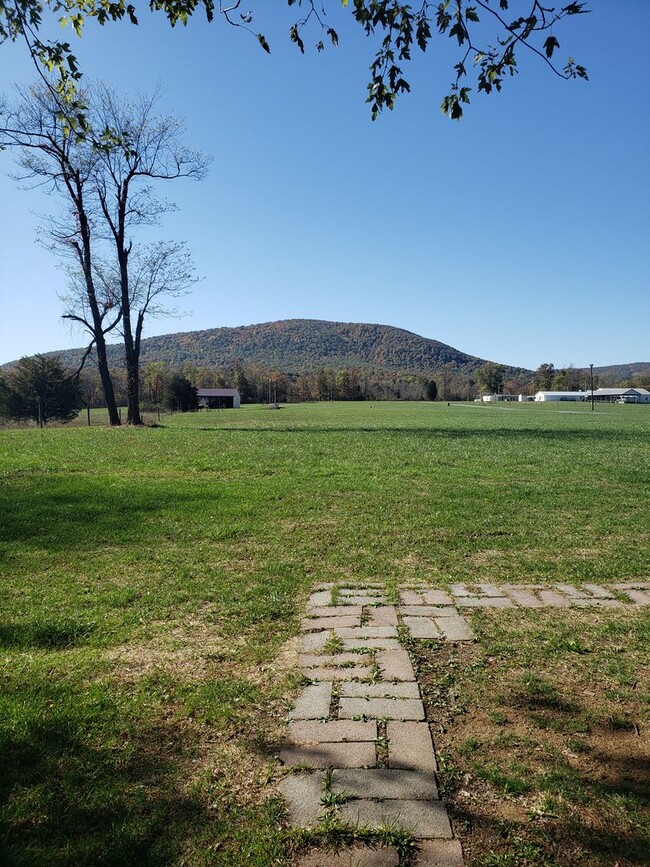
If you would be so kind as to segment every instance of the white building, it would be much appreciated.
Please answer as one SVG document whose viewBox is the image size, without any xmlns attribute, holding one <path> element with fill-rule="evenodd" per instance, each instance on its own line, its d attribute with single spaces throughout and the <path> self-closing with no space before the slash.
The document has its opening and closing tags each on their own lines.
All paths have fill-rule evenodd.
<svg viewBox="0 0 650 867">
<path fill-rule="evenodd" d="M 537 402 L 550 402 L 567 401 L 578 402 L 590 399 L 590 392 L 576 391 L 538 391 L 533 398 Z"/>
<path fill-rule="evenodd" d="M 607 402 L 634 403 L 650 403 L 650 391 L 644 388 L 628 388 L 621 387 L 617 388 L 599 388 L 593 392 L 594 401 Z M 590 392 L 587 399 L 591 399 Z"/>
<path fill-rule="evenodd" d="M 482 402 L 490 403 L 497 402 L 515 402 L 519 399 L 517 395 L 503 394 L 488 394 L 482 396 L 481 399 Z"/>
</svg>

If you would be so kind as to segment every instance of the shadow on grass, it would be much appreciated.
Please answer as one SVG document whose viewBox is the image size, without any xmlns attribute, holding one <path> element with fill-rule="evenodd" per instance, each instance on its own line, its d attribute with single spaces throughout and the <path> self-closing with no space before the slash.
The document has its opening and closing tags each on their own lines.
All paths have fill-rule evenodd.
<svg viewBox="0 0 650 867">
<path fill-rule="evenodd" d="M 63 621 L 38 621 L 26 623 L 0 623 L 0 648 L 11 649 L 67 649 L 88 644 L 96 630 L 96 624 L 65 620 Z"/>
<path fill-rule="evenodd" d="M 233 506 L 233 494 L 216 484 L 208 489 L 170 483 L 156 484 L 149 481 L 140 483 L 121 481 L 117 484 L 105 479 L 72 478 L 49 479 L 45 488 L 38 479 L 21 480 L 19 484 L 5 483 L 0 491 L 0 538 L 3 543 L 21 543 L 37 549 L 56 551 L 147 541 L 153 543 L 165 533 L 165 516 L 189 514 L 199 516 L 223 507 L 226 511 Z"/>
<path fill-rule="evenodd" d="M 475 862 L 482 867 L 515 867 L 520 864 L 543 867 L 554 864 L 570 867 L 587 864 L 625 867 L 647 865 L 647 856 L 650 849 L 650 829 L 646 821 L 650 804 L 650 761 L 629 756 L 623 757 L 614 749 L 589 752 L 589 764 L 607 770 L 607 778 L 602 778 L 600 772 L 573 766 L 551 767 L 539 785 L 546 795 L 574 805 L 565 816 L 544 815 L 538 821 L 509 819 L 500 815 L 500 809 L 483 810 L 479 805 L 474 807 L 452 796 L 448 805 L 456 830 L 470 843 L 472 851 L 480 851 L 482 856 Z M 480 798 L 472 800 L 474 805 L 482 803 Z"/>
<path fill-rule="evenodd" d="M 398 435 L 428 439 L 450 439 L 484 437 L 491 438 L 520 439 L 556 442 L 565 442 L 571 438 L 575 439 L 595 441 L 638 441 L 638 433 L 616 430 L 573 428 L 566 428 L 551 430 L 535 428 L 447 427 L 396 427 L 312 426 L 263 426 L 239 424 L 235 426 L 193 427 L 174 426 L 175 430 L 184 430 L 238 434 L 262 434 L 266 433 L 285 434 L 349 434 L 362 433 Z"/>
<path fill-rule="evenodd" d="M 642 832 L 626 834 L 615 826 L 598 827 L 575 821 L 562 822 L 548 819 L 538 824 L 534 822 L 518 823 L 492 817 L 478 811 L 455 804 L 448 807 L 454 830 L 465 829 L 460 833 L 461 839 L 473 840 L 472 851 L 481 855 L 471 863 L 485 867 L 518 867 L 523 864 L 529 867 L 577 867 L 581 865 L 631 867 L 645 867 L 650 839 Z"/>
<path fill-rule="evenodd" d="M 172 862 L 179 851 L 185 834 L 203 821 L 201 805 L 174 783 L 177 760 L 151 746 L 169 742 L 170 731 L 152 729 L 145 733 L 146 749 L 93 746 L 93 740 L 80 734 L 83 730 L 71 709 L 59 711 L 56 718 L 23 722 L 18 731 L 0 736 L 0 749 L 4 766 L 0 781 L 0 810 L 2 829 L 0 833 L 0 861 L 6 866 L 55 867 L 66 865 L 159 865 Z"/>
</svg>

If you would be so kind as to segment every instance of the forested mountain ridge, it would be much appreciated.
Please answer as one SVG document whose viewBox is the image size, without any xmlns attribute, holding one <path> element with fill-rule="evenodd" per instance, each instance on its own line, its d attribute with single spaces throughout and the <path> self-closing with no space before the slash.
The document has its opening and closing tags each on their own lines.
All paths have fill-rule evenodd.
<svg viewBox="0 0 650 867">
<path fill-rule="evenodd" d="M 356 367 L 387 370 L 432 371 L 450 363 L 455 368 L 471 369 L 483 363 L 481 359 L 461 352 L 436 340 L 425 338 L 402 329 L 383 325 L 331 322 L 316 320 L 293 319 L 234 328 L 223 328 L 161 336 L 148 339 L 143 349 L 143 361 L 164 360 L 177 366 L 187 363 L 227 366 L 237 361 L 258 363 L 291 374 L 320 367 L 341 368 Z"/>
<path fill-rule="evenodd" d="M 485 359 L 462 352 L 444 343 L 392 326 L 361 323 L 346 323 L 307 319 L 291 319 L 238 327 L 226 327 L 168 334 L 144 339 L 142 345 L 142 365 L 163 362 L 170 369 L 181 371 L 212 369 L 225 371 L 253 366 L 268 372 L 275 371 L 295 380 L 298 376 L 324 370 L 336 371 L 355 370 L 364 375 L 372 372 L 393 377 L 439 377 L 441 382 L 454 377 L 460 382 L 474 381 L 478 370 L 486 363 Z M 650 376 L 650 362 L 593 367 L 599 385 L 615 385 Z M 506 384 L 518 390 L 533 381 L 533 371 L 503 363 Z M 59 356 L 65 366 L 75 368 L 84 354 L 81 349 L 44 353 Z M 120 343 L 108 346 L 110 367 L 116 370 L 123 368 L 123 350 Z M 585 380 L 579 387 L 589 388 Z"/>
<path fill-rule="evenodd" d="M 237 363 L 254 363 L 292 375 L 324 367 L 339 369 L 354 367 L 362 369 L 431 373 L 448 365 L 449 369 L 469 374 L 484 363 L 483 359 L 464 353 L 436 340 L 422 337 L 406 330 L 385 325 L 329 322 L 320 320 L 292 319 L 239 327 L 228 327 L 170 334 L 147 338 L 142 341 L 142 363 L 163 362 L 174 368 L 190 365 L 224 368 Z M 83 354 L 80 349 L 57 352 L 65 366 L 74 366 Z M 121 346 L 112 344 L 109 348 L 109 359 L 112 366 L 121 365 Z M 521 372 L 522 368 L 509 368 L 514 372 Z"/>
</svg>

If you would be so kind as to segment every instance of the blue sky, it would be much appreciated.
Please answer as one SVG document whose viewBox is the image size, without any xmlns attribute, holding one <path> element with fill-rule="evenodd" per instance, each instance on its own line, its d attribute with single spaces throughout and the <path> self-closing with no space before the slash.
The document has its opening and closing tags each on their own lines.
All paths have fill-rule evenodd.
<svg viewBox="0 0 650 867">
<path fill-rule="evenodd" d="M 650 171 L 650 84 L 645 66 L 650 7 L 646 0 L 626 0 L 625 4 L 594 0 L 591 15 L 571 20 L 558 32 L 562 57 L 569 53 L 588 67 L 590 82 L 562 82 L 536 61 L 522 58 L 520 75 L 506 83 L 502 95 L 476 95 L 460 124 L 443 118 L 438 107 L 450 81 L 455 57 L 451 41 L 439 38 L 424 59 L 417 55 L 408 76 L 414 91 L 373 123 L 365 102 L 365 83 L 374 48 L 333 0 L 331 21 L 341 37 L 340 48 L 302 56 L 286 37 L 293 12 L 276 0 L 255 24 L 270 37 L 272 53 L 267 56 L 246 33 L 198 20 L 172 31 L 161 17 L 142 11 L 139 28 L 124 23 L 88 28 L 75 49 L 88 78 L 102 78 L 125 92 L 163 90 L 161 108 L 186 118 L 186 142 L 214 157 L 209 176 L 200 183 L 177 181 L 160 191 L 180 206 L 157 230 L 159 238 L 188 240 L 201 281 L 181 304 L 186 316 L 149 321 L 148 335 L 299 317 L 395 325 L 496 361 L 533 368 L 544 362 L 587 366 L 650 360 Z M 11 153 L 0 153 L 0 363 L 27 354 L 81 345 L 84 340 L 60 320 L 64 278 L 54 257 L 34 242 L 39 215 L 56 209 L 56 201 L 38 192 L 20 190 L 9 175 L 14 169 Z M 20 46 L 0 46 L 0 82 L 26 84 L 34 77 Z"/>
</svg>

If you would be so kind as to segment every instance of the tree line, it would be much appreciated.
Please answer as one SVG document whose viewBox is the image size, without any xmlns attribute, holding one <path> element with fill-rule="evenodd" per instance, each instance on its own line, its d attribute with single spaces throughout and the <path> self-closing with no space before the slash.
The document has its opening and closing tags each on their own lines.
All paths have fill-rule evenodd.
<svg viewBox="0 0 650 867">
<path fill-rule="evenodd" d="M 338 369 L 322 367 L 292 375 L 257 364 L 237 362 L 225 367 L 187 363 L 176 369 L 164 362 L 152 362 L 141 366 L 138 385 L 143 411 L 191 411 L 199 408 L 198 388 L 238 388 L 242 403 L 261 404 L 274 402 L 418 400 L 472 400 L 484 393 L 533 394 L 539 390 L 590 390 L 590 370 L 572 367 L 557 369 L 550 363 L 541 364 L 532 377 L 506 378 L 506 367 L 489 362 L 478 368 L 474 379 L 456 371 L 450 365 L 430 375 L 371 371 L 354 367 Z M 65 368 L 57 357 L 38 355 L 22 359 L 0 378 L 0 416 L 20 421 L 31 420 L 43 426 L 49 421 L 68 422 L 76 416 L 81 408 L 106 408 L 101 374 L 96 365 L 87 366 L 80 373 Z M 109 369 L 117 406 L 127 405 L 130 387 L 129 374 L 125 367 Z M 650 376 L 637 374 L 624 383 L 631 387 L 650 387 Z M 594 376 L 594 388 L 618 384 L 606 377 Z"/>
</svg>

